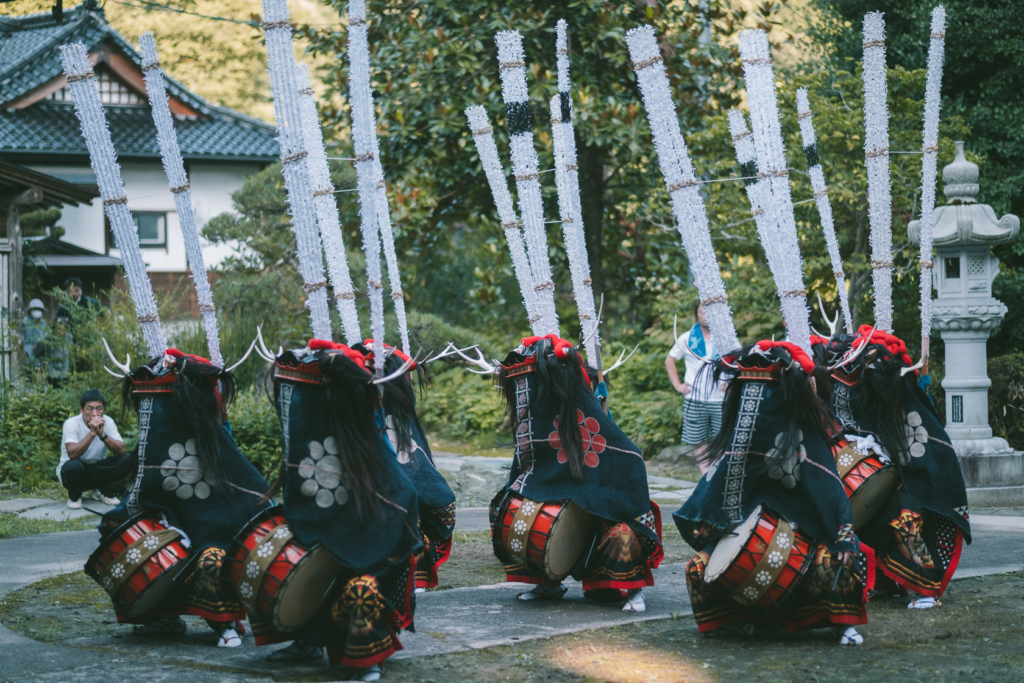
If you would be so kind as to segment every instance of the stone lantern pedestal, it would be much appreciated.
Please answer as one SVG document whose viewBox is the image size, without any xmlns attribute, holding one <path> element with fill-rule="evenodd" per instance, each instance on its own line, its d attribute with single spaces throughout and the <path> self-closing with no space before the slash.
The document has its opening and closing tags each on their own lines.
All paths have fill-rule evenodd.
<svg viewBox="0 0 1024 683">
<path fill-rule="evenodd" d="M 964 158 L 963 142 L 957 142 L 957 158 L 942 171 L 947 205 L 935 208 L 934 239 L 936 254 L 933 276 L 937 296 L 933 304 L 933 328 L 939 332 L 945 344 L 945 376 L 941 384 L 945 391 L 946 429 L 958 456 L 968 489 L 969 504 L 973 507 L 1024 507 L 1024 453 L 1013 450 L 1004 439 L 994 436 L 988 420 L 988 390 L 992 384 L 987 375 L 987 339 L 999 326 L 1008 308 L 991 295 L 991 285 L 998 273 L 998 259 L 991 254 L 991 245 L 1013 243 L 1018 237 L 1020 220 L 1010 214 L 998 219 L 990 206 L 975 203 L 978 190 L 978 167 Z M 914 221 L 907 227 L 911 243 L 918 244 L 920 221 Z"/>
</svg>

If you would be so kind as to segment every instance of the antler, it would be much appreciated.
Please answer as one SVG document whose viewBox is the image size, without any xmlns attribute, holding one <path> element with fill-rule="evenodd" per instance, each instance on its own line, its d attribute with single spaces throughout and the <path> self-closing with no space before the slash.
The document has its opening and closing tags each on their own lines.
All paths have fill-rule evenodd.
<svg viewBox="0 0 1024 683">
<path fill-rule="evenodd" d="M 103 341 L 104 347 L 110 358 L 116 367 L 123 371 L 125 375 L 131 375 L 130 362 L 130 355 L 126 354 L 126 362 L 123 364 L 118 361 L 114 356 L 109 346 L 107 341 L 104 336 Z M 107 372 L 111 372 L 109 368 Z"/>
<path fill-rule="evenodd" d="M 590 340 L 597 332 L 600 326 L 603 309 L 604 293 L 602 293 L 600 298 L 600 302 L 599 307 L 597 314 L 596 323 L 590 335 L 581 342 L 580 346 L 585 346 Z"/>
<path fill-rule="evenodd" d="M 260 346 L 257 348 L 257 352 L 266 362 L 276 362 L 276 355 L 272 353 L 267 347 L 263 338 L 261 329 L 263 325 L 257 325 L 257 333 L 256 340 Z M 281 350 L 279 348 L 279 352 L 277 355 L 280 355 Z"/>
<path fill-rule="evenodd" d="M 399 369 L 388 375 L 371 380 L 371 384 L 380 385 L 402 376 L 412 367 L 415 365 L 416 361 L 414 358 L 408 358 Z"/>
<path fill-rule="evenodd" d="M 825 312 L 825 308 L 820 295 L 819 291 L 817 295 L 819 306 L 819 310 L 830 330 L 830 338 L 835 336 L 840 314 L 840 312 L 837 308 L 833 321 L 829 319 Z"/>
<path fill-rule="evenodd" d="M 906 367 L 901 369 L 901 377 L 902 377 L 911 372 L 918 370 L 923 367 L 928 357 L 922 354 L 921 360 L 916 364 L 912 366 Z"/>
<path fill-rule="evenodd" d="M 436 356 L 424 360 L 421 364 L 425 364 L 433 362 L 449 356 L 455 355 L 460 351 L 453 342 L 449 342 L 447 346 Z M 466 348 L 465 351 L 475 347 L 471 346 Z"/>
<path fill-rule="evenodd" d="M 638 348 L 640 344 L 637 344 L 631 352 L 624 358 L 623 357 L 625 354 L 625 349 L 621 352 L 619 357 L 615 363 L 609 368 L 604 370 L 603 373 L 606 376 L 612 371 L 622 365 L 631 358 Z"/>
<path fill-rule="evenodd" d="M 839 368 L 852 362 L 861 355 L 870 343 L 870 340 L 876 330 L 877 329 L 873 327 L 862 345 L 846 358 L 840 360 L 840 362 L 828 368 L 831 371 Z"/>
<path fill-rule="evenodd" d="M 242 364 L 249 356 L 256 346 L 258 339 L 259 338 L 255 338 L 250 345 L 250 346 L 241 359 L 234 364 L 224 370 L 224 372 L 230 372 L 234 369 Z"/>
<path fill-rule="evenodd" d="M 460 349 L 455 349 L 455 353 L 471 364 L 483 369 L 481 370 L 473 370 L 471 367 L 466 369 L 475 374 L 495 374 L 498 370 L 498 366 L 492 365 L 486 361 L 478 345 L 474 345 L 465 350 L 474 349 L 479 357 L 475 359 L 468 356 Z"/>
</svg>

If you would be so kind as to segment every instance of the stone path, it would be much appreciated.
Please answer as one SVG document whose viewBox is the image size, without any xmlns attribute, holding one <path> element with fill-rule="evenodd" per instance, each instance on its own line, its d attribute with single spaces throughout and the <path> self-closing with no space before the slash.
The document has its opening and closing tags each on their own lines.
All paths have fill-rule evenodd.
<svg viewBox="0 0 1024 683">
<path fill-rule="evenodd" d="M 602 605 L 583 600 L 580 586 L 570 581 L 568 597 L 558 602 L 526 603 L 515 600 L 515 594 L 528 587 L 515 584 L 500 584 L 427 593 L 417 597 L 416 633 L 400 636 L 405 648 L 397 657 L 415 657 L 512 643 L 571 632 L 633 622 L 691 614 L 685 586 L 684 564 L 665 565 L 655 571 L 656 586 L 646 590 L 648 611 L 642 615 L 622 613 L 615 605 Z M 92 681 L 100 678 L 108 683 L 144 679 L 160 681 L 181 675 L 183 666 L 195 682 L 264 680 L 269 676 L 288 676 L 310 671 L 311 666 L 323 668 L 327 663 L 296 665 L 266 661 L 270 648 L 256 648 L 251 636 L 245 636 L 242 649 L 230 650 L 215 649 L 213 632 L 197 625 L 185 637 L 169 640 L 140 640 L 128 635 L 121 637 L 83 637 L 58 646 L 45 645 L 0 628 L 0 650 L 4 655 L 0 681 Z M 88 530 L 0 540 L 0 595 L 48 576 L 78 570 L 97 545 L 98 532 Z M 974 516 L 975 542 L 964 549 L 956 579 L 1024 569 L 1024 517 L 1008 515 L 1016 511 Z M 501 475 L 501 459 L 478 459 L 445 455 L 438 458 L 438 466 L 446 471 L 479 476 Z M 652 491 L 663 491 L 666 504 L 687 496 L 692 483 L 651 476 Z M 487 530 L 487 509 L 479 506 L 459 509 L 457 528 L 464 531 Z M 18 503 L 6 501 L 9 507 L 23 505 L 22 514 L 45 507 L 23 499 Z"/>
</svg>

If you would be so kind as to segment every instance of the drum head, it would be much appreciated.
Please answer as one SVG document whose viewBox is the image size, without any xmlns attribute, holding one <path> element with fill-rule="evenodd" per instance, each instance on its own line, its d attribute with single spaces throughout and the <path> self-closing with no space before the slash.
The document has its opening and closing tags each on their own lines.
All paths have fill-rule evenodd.
<svg viewBox="0 0 1024 683">
<path fill-rule="evenodd" d="M 704 580 L 707 584 L 719 578 L 731 565 L 753 533 L 761 516 L 762 506 L 757 506 L 743 523 L 729 529 L 713 550 L 706 567 Z"/>
<path fill-rule="evenodd" d="M 181 558 L 178 562 L 166 570 L 148 586 L 141 593 L 132 605 L 127 608 L 125 615 L 129 618 L 135 618 L 141 616 L 158 607 L 171 592 L 174 587 L 176 578 L 189 563 L 189 558 Z M 146 563 L 142 564 L 136 571 L 143 571 Z"/>
<path fill-rule="evenodd" d="M 317 546 L 308 552 L 290 572 L 276 595 L 272 618 L 274 628 L 280 632 L 289 632 L 299 629 L 323 606 L 324 600 L 334 581 L 342 569 L 342 565 L 336 560 L 332 553 L 322 546 Z"/>
<path fill-rule="evenodd" d="M 867 479 L 863 483 L 850 497 L 850 501 L 854 518 L 854 529 L 858 530 L 868 523 L 879 513 L 884 510 L 889 499 L 896 490 L 899 484 L 899 475 L 895 466 L 889 465 L 879 470 Z"/>
<path fill-rule="evenodd" d="M 589 547 L 593 539 L 594 516 L 572 502 L 567 502 L 560 512 L 551 530 L 545 549 L 545 575 L 552 580 L 560 580 L 567 576 Z"/>
</svg>

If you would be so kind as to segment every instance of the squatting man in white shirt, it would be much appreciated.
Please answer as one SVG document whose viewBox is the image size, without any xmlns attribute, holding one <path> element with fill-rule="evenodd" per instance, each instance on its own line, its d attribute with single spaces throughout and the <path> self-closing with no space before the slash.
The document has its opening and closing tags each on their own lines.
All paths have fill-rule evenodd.
<svg viewBox="0 0 1024 683">
<path fill-rule="evenodd" d="M 83 507 L 82 496 L 84 492 L 92 490 L 92 498 L 108 505 L 116 505 L 120 502 L 117 497 L 125 477 L 124 468 L 126 448 L 113 419 L 105 414 L 105 399 L 97 389 L 89 389 L 82 394 L 80 400 L 80 414 L 68 418 L 63 425 L 61 456 L 57 469 L 57 478 L 68 491 L 68 509 L 79 509 Z M 108 451 L 119 457 L 107 458 Z"/>
</svg>

